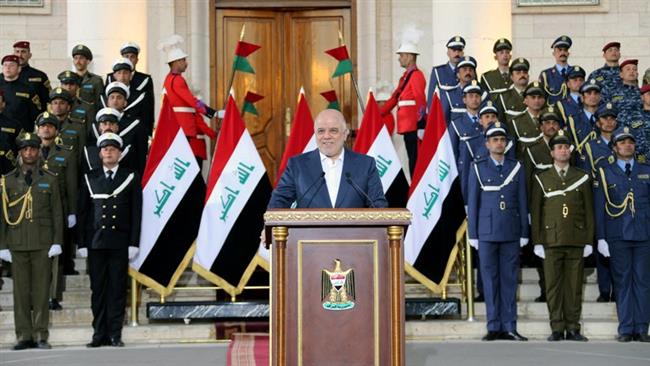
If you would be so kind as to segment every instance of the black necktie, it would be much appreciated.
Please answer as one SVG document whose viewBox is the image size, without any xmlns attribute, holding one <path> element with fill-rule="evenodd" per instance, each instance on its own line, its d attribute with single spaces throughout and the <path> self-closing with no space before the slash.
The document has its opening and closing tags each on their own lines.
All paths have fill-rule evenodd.
<svg viewBox="0 0 650 366">
<path fill-rule="evenodd" d="M 582 99 L 579 95 L 577 98 L 577 102 L 581 107 L 582 105 Z"/>
<path fill-rule="evenodd" d="M 44 160 L 45 159 L 47 159 L 49 155 L 50 148 L 48 147 L 43 147 L 42 152 Z"/>
<path fill-rule="evenodd" d="M 595 119 L 595 115 L 592 114 L 590 118 L 590 123 L 592 127 L 594 126 L 596 121 Z"/>
<path fill-rule="evenodd" d="M 32 170 L 27 170 L 25 173 L 25 181 L 28 186 L 31 186 L 33 180 L 32 179 Z"/>
<path fill-rule="evenodd" d="M 566 80 L 567 72 L 566 73 L 566 68 L 562 68 L 561 71 L 561 75 L 564 80 Z"/>
<path fill-rule="evenodd" d="M 503 80 L 507 82 L 509 79 L 509 74 L 507 73 L 502 73 L 501 75 L 503 79 Z"/>
<path fill-rule="evenodd" d="M 560 173 L 562 180 L 566 179 L 565 178 L 566 172 L 563 168 L 562 170 L 561 168 Z"/>
<path fill-rule="evenodd" d="M 503 173 L 502 172 L 502 169 L 503 165 L 501 164 L 497 164 L 497 169 L 499 174 Z"/>
<path fill-rule="evenodd" d="M 470 117 L 472 118 L 474 124 L 476 124 L 478 122 L 478 118 L 479 117 L 475 116 Z"/>
<path fill-rule="evenodd" d="M 107 180 L 110 182 L 114 181 L 113 180 L 113 172 L 112 170 L 108 170 L 106 173 Z"/>
<path fill-rule="evenodd" d="M 629 177 L 631 173 L 631 164 L 628 162 L 629 163 L 625 163 L 625 172 L 626 176 L 628 176 Z"/>
</svg>

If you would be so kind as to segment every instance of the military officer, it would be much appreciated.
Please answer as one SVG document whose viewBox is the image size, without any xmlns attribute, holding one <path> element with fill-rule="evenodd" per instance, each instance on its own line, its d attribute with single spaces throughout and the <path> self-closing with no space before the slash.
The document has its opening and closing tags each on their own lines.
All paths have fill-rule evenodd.
<svg viewBox="0 0 650 366">
<path fill-rule="evenodd" d="M 582 97 L 580 93 L 581 88 L 585 81 L 585 71 L 579 66 L 574 65 L 569 68 L 566 85 L 567 85 L 567 95 L 555 103 L 561 116 L 566 121 L 569 116 L 575 116 L 582 110 Z"/>
<path fill-rule="evenodd" d="M 430 108 L 433 96 L 434 90 L 438 87 L 440 91 L 449 90 L 456 87 L 459 82 L 457 75 L 457 65 L 464 56 L 464 50 L 466 43 L 463 37 L 459 36 L 454 36 L 446 43 L 447 50 L 448 62 L 434 67 L 432 68 L 427 95 L 428 108 Z"/>
<path fill-rule="evenodd" d="M 497 62 L 497 68 L 486 72 L 482 74 L 480 80 L 482 88 L 488 92 L 493 97 L 498 94 L 506 91 L 512 84 L 512 80 L 510 76 L 509 67 L 512 56 L 512 44 L 507 38 L 500 38 L 494 43 L 493 47 L 494 57 Z"/>
<path fill-rule="evenodd" d="M 614 131 L 613 146 L 615 157 L 599 168 L 599 181 L 595 193 L 595 204 L 594 209 L 596 213 L 598 248 L 599 252 L 610 259 L 610 266 L 616 294 L 617 313 L 619 321 L 617 341 L 622 342 L 636 340 L 649 343 L 648 326 L 650 319 L 650 237 L 647 229 L 650 224 L 650 216 L 644 213 L 650 209 L 650 166 L 635 159 L 635 137 L 627 126 Z"/>
<path fill-rule="evenodd" d="M 584 166 L 586 171 L 592 171 L 592 178 L 596 178 L 597 169 L 600 164 L 606 162 L 609 156 L 613 155 L 610 143 L 612 135 L 618 126 L 617 117 L 618 112 L 611 102 L 600 106 L 596 114 L 596 125 L 598 133 L 596 138 L 588 142 L 584 147 L 586 155 L 586 163 Z"/>
<path fill-rule="evenodd" d="M 447 124 L 454 118 L 456 114 L 461 114 L 466 112 L 465 105 L 463 101 L 464 95 L 464 90 L 466 86 L 472 83 L 479 84 L 476 80 L 476 70 L 477 64 L 475 59 L 470 56 L 465 56 L 457 65 L 456 69 L 459 82 L 455 88 L 440 91 L 441 104 L 444 112 Z M 481 100 L 488 98 L 488 92 L 484 92 L 481 96 Z"/>
<path fill-rule="evenodd" d="M 88 258 L 88 268 L 91 280 L 93 323 L 94 332 L 91 342 L 86 345 L 92 348 L 108 345 L 115 347 L 124 347 L 121 337 L 126 299 L 126 285 L 128 266 L 128 261 L 137 255 L 139 245 L 142 202 L 142 193 L 139 174 L 120 165 L 119 160 L 122 141 L 118 135 L 111 133 L 104 133 L 97 141 L 103 166 L 84 175 L 80 202 L 81 214 L 79 237 L 79 256 Z"/>
<path fill-rule="evenodd" d="M 17 152 L 16 139 L 22 129 L 21 124 L 16 120 L 8 116 L 3 112 L 5 108 L 4 93 L 2 89 L 0 89 L 0 175 L 5 174 L 14 169 L 16 156 Z"/>
<path fill-rule="evenodd" d="M 409 161 L 409 171 L 412 177 L 417 159 L 418 139 L 418 129 L 423 131 L 426 117 L 426 102 L 424 93 L 426 80 L 423 73 L 418 68 L 416 63 L 419 52 L 416 44 L 404 41 L 396 52 L 399 56 L 399 62 L 401 67 L 406 70 L 400 79 L 398 86 L 393 92 L 391 96 L 380 108 L 380 113 L 383 118 L 391 114 L 394 107 L 397 106 L 397 132 L 403 136 L 406 149 Z"/>
<path fill-rule="evenodd" d="M 540 83 L 535 81 L 527 86 L 524 92 L 524 103 L 526 106 L 525 112 L 521 114 L 513 119 L 508 125 L 509 134 L 515 140 L 516 152 L 516 157 L 523 160 L 523 154 L 526 148 L 540 140 L 542 135 L 539 129 L 539 124 L 537 120 L 546 103 L 546 95 Z"/>
<path fill-rule="evenodd" d="M 70 118 L 76 120 L 80 123 L 83 123 L 86 127 L 86 138 L 91 134 L 91 128 L 95 120 L 94 119 L 96 113 L 94 104 L 85 101 L 78 96 L 80 91 L 81 77 L 74 72 L 68 70 L 59 73 L 58 78 L 60 82 L 60 87 L 65 90 L 71 95 L 73 99 L 71 107 Z"/>
<path fill-rule="evenodd" d="M 154 89 L 151 75 L 137 71 L 137 64 L 139 60 L 140 47 L 137 43 L 131 42 L 126 42 L 120 49 L 120 53 L 122 57 L 129 60 L 133 66 L 133 69 L 128 84 L 124 77 L 120 79 L 116 78 L 114 73 L 108 74 L 106 80 L 107 85 L 114 81 L 121 81 L 130 87 L 131 95 L 134 96 L 144 95 L 141 105 L 143 116 L 142 120 L 145 125 L 145 131 L 148 137 L 152 135 L 154 119 Z"/>
<path fill-rule="evenodd" d="M 593 197 L 590 175 L 580 169 L 570 166 L 571 153 L 571 141 L 562 129 L 549 142 L 553 159 L 553 167 L 534 175 L 531 198 L 531 216 L 532 236 L 535 254 L 544 259 L 547 304 L 552 332 L 548 339 L 550 341 L 568 340 L 579 341 L 588 341 L 580 332 L 580 324 L 584 262 L 582 258 L 591 254 L 594 234 Z"/>
<path fill-rule="evenodd" d="M 479 122 L 483 131 L 486 131 L 490 124 L 498 121 L 498 110 L 495 105 L 491 100 L 486 100 L 479 111 Z M 489 153 L 485 145 L 485 141 L 471 139 L 469 146 L 471 149 L 474 160 L 477 160 L 487 156 Z M 512 139 L 508 139 L 505 151 L 506 157 L 514 159 L 515 157 L 515 151 Z"/>
<path fill-rule="evenodd" d="M 51 89 L 50 82 L 47 74 L 42 71 L 32 67 L 29 62 L 32 56 L 30 46 L 30 42 L 26 41 L 18 41 L 13 44 L 14 51 L 14 55 L 18 56 L 21 69 L 19 78 L 24 82 L 30 85 L 39 97 L 41 105 L 39 112 L 45 111 L 48 100 L 49 93 Z"/>
<path fill-rule="evenodd" d="M 90 49 L 84 45 L 80 44 L 75 46 L 72 50 L 73 63 L 77 73 L 81 78 L 80 88 L 78 97 L 94 106 L 96 111 L 101 108 L 100 97 L 104 89 L 104 85 L 101 77 L 89 71 L 89 65 L 93 58 L 93 55 Z"/>
<path fill-rule="evenodd" d="M 115 61 L 113 65 L 113 72 L 110 78 L 125 85 L 129 88 L 129 96 L 125 110 L 130 115 L 135 119 L 138 119 L 142 125 L 148 138 L 148 133 L 149 125 L 153 126 L 153 108 L 147 103 L 153 103 L 153 97 L 146 94 L 145 90 L 139 90 L 131 84 L 131 78 L 134 71 L 134 67 L 130 60 L 126 58 L 122 58 Z M 102 104 L 105 108 L 107 106 L 104 94 L 102 96 Z"/>
<path fill-rule="evenodd" d="M 641 113 L 644 126 L 650 125 L 650 84 L 645 84 L 640 90 L 641 97 L 642 101 L 642 108 Z M 650 131 L 646 130 L 646 141 L 650 141 Z"/>
<path fill-rule="evenodd" d="M 35 134 L 23 132 L 17 139 L 20 158 L 16 169 L 3 176 L 0 180 L 0 187 L 2 191 L 3 218 L 0 222 L 0 259 L 12 262 L 14 319 L 17 342 L 12 349 L 21 350 L 34 347 L 44 349 L 52 348 L 48 342 L 48 325 L 49 321 L 48 298 L 52 257 L 60 255 L 63 236 L 63 213 L 57 177 L 52 173 L 38 165 L 40 140 Z"/>
<path fill-rule="evenodd" d="M 602 47 L 603 57 L 606 61 L 604 66 L 595 70 L 590 74 L 588 79 L 595 79 L 602 89 L 602 99 L 604 103 L 612 101 L 611 100 L 612 91 L 622 88 L 622 81 L 620 77 L 620 71 L 619 62 L 621 53 L 620 52 L 620 42 L 609 42 Z"/>
<path fill-rule="evenodd" d="M 635 135 L 637 144 L 636 149 L 637 153 L 647 154 L 647 144 L 643 135 L 646 128 L 650 128 L 650 126 L 643 126 L 640 113 L 641 105 L 640 90 L 638 86 L 638 60 L 634 59 L 629 59 L 621 62 L 620 73 L 620 77 L 622 81 L 622 85 L 617 89 L 613 90 L 611 94 L 611 101 L 618 111 L 618 115 L 617 119 L 620 127 L 629 126 Z"/>
<path fill-rule="evenodd" d="M 574 143 L 577 160 L 576 161 L 576 166 L 587 171 L 591 169 L 586 165 L 587 158 L 585 148 L 589 141 L 594 140 L 597 136 L 595 129 L 596 127 L 596 113 L 601 101 L 601 88 L 594 78 L 582 85 L 580 89 L 580 94 L 582 98 L 582 105 L 578 113 L 567 117 L 567 131 Z"/>
<path fill-rule="evenodd" d="M 120 127 L 119 123 L 122 116 L 121 112 L 109 107 L 101 109 L 97 114 L 97 128 L 99 136 L 109 132 L 120 135 Z M 134 170 L 134 167 L 138 166 L 138 159 L 136 158 L 135 149 L 132 145 L 132 135 L 128 133 L 124 135 L 122 150 L 120 156 L 120 164 L 125 167 Z M 99 148 L 96 146 L 86 146 L 84 152 L 84 162 L 82 168 L 84 174 L 90 171 L 101 167 L 101 161 L 99 157 Z"/>
<path fill-rule="evenodd" d="M 567 91 L 566 84 L 569 68 L 568 59 L 570 54 L 569 50 L 572 45 L 572 41 L 570 37 L 564 35 L 559 37 L 552 43 L 553 55 L 556 65 L 544 70 L 540 73 L 539 80 L 542 84 L 545 91 L 548 94 L 549 104 L 553 104 L 566 96 Z"/>
<path fill-rule="evenodd" d="M 493 96 L 493 99 L 497 105 L 499 110 L 499 120 L 509 124 L 512 119 L 520 115 L 525 111 L 526 107 L 524 103 L 524 92 L 529 83 L 529 72 L 530 64 L 525 58 L 518 58 L 513 60 L 510 66 L 510 76 L 512 83 L 506 91 Z"/>
<path fill-rule="evenodd" d="M 490 155 L 471 164 L 469 180 L 468 213 L 468 234 L 471 245 L 478 249 L 482 276 L 487 315 L 487 333 L 482 340 L 489 341 L 497 339 L 523 341 L 528 340 L 518 333 L 516 327 L 517 309 L 516 302 L 517 276 L 519 265 L 519 247 L 527 244 L 529 235 L 527 199 L 525 189 L 525 181 L 519 161 L 505 157 L 505 151 L 507 136 L 504 123 L 496 122 L 488 127 L 485 133 L 485 143 Z"/>
<path fill-rule="evenodd" d="M 31 86 L 23 82 L 19 77 L 20 69 L 18 56 L 12 55 L 7 55 L 2 58 L 2 77 L 0 77 L 0 88 L 4 93 L 4 100 L 6 104 L 4 111 L 6 115 L 20 122 L 23 130 L 28 131 L 33 131 L 35 119 L 41 108 L 41 104 L 40 99 Z"/>
<path fill-rule="evenodd" d="M 525 154 L 523 154 L 523 161 L 526 172 L 525 176 L 527 181 L 527 192 L 532 192 L 533 177 L 534 173 L 538 173 L 547 170 L 553 166 L 553 160 L 549 143 L 550 141 L 562 127 L 562 120 L 555 107 L 550 106 L 542 111 L 538 119 L 542 138 L 525 148 Z"/>
<path fill-rule="evenodd" d="M 71 108 L 73 101 L 72 95 L 62 88 L 56 87 L 50 94 L 50 108 L 51 112 L 59 121 L 59 126 L 58 130 L 63 145 L 71 147 L 78 161 L 80 161 L 81 151 L 86 144 L 87 136 L 86 132 L 85 119 L 78 119 L 76 114 L 71 113 Z"/>
<path fill-rule="evenodd" d="M 46 111 L 38 117 L 36 123 L 38 136 L 41 140 L 40 165 L 57 176 L 59 183 L 63 211 L 68 231 L 64 231 L 63 250 L 64 258 L 56 257 L 53 262 L 52 269 L 52 280 L 49 306 L 51 310 L 62 310 L 59 302 L 62 298 L 64 265 L 64 260 L 72 261 L 73 244 L 70 230 L 76 225 L 77 217 L 78 184 L 79 180 L 77 155 L 69 146 L 57 144 L 56 139 L 59 135 L 58 128 L 60 121 L 56 116 Z"/>
</svg>

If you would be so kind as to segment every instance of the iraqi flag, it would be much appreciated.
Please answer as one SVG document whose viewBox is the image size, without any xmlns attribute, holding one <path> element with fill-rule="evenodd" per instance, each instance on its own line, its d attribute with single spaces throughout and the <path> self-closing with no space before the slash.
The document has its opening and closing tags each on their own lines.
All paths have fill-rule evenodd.
<svg viewBox="0 0 650 366">
<path fill-rule="evenodd" d="M 353 151 L 371 156 L 375 159 L 377 167 L 381 180 L 385 195 L 390 207 L 406 207 L 408 195 L 409 187 L 398 156 L 387 129 L 382 120 L 377 103 L 372 92 L 370 92 L 364 115 L 353 147 Z"/>
<path fill-rule="evenodd" d="M 405 265 L 407 273 L 432 290 L 436 290 L 444 275 L 454 247 L 462 236 L 462 228 L 465 216 L 460 186 L 459 175 L 441 103 L 436 90 L 420 148 L 411 186 L 407 207 L 413 215 L 412 222 L 407 231 L 405 239 Z"/>
<path fill-rule="evenodd" d="M 200 169 L 186 137 L 175 118 L 175 113 L 167 101 L 163 100 L 158 125 L 152 143 L 142 180 L 143 192 L 143 202 L 140 247 L 139 255 L 130 261 L 129 273 L 140 282 L 164 296 L 169 295 L 180 276 L 191 260 L 194 248 L 193 244 L 197 236 L 205 191 L 205 184 L 200 173 Z"/>
<path fill-rule="evenodd" d="M 257 265 L 258 258 L 256 254 L 260 245 L 260 237 L 264 224 L 263 218 L 272 190 L 263 162 L 241 117 L 232 95 L 230 95 L 228 101 L 210 172 L 192 269 L 207 280 L 221 287 L 232 296 L 241 293 Z"/>
</svg>

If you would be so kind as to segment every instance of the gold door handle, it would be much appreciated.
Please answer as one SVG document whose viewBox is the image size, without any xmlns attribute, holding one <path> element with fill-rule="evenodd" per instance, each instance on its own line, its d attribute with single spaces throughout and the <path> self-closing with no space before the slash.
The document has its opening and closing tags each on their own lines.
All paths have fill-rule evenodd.
<svg viewBox="0 0 650 366">
<path fill-rule="evenodd" d="M 285 111 L 285 133 L 288 138 L 290 136 L 291 126 L 291 108 L 289 107 L 287 107 Z"/>
</svg>

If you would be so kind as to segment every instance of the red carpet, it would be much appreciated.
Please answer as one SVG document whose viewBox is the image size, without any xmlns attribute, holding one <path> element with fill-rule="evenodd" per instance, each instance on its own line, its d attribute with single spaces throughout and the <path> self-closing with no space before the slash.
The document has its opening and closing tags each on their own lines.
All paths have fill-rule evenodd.
<svg viewBox="0 0 650 366">
<path fill-rule="evenodd" d="M 228 348 L 227 361 L 227 366 L 268 366 L 269 362 L 269 335 L 265 333 L 234 333 L 231 337 L 231 342 Z"/>
</svg>

